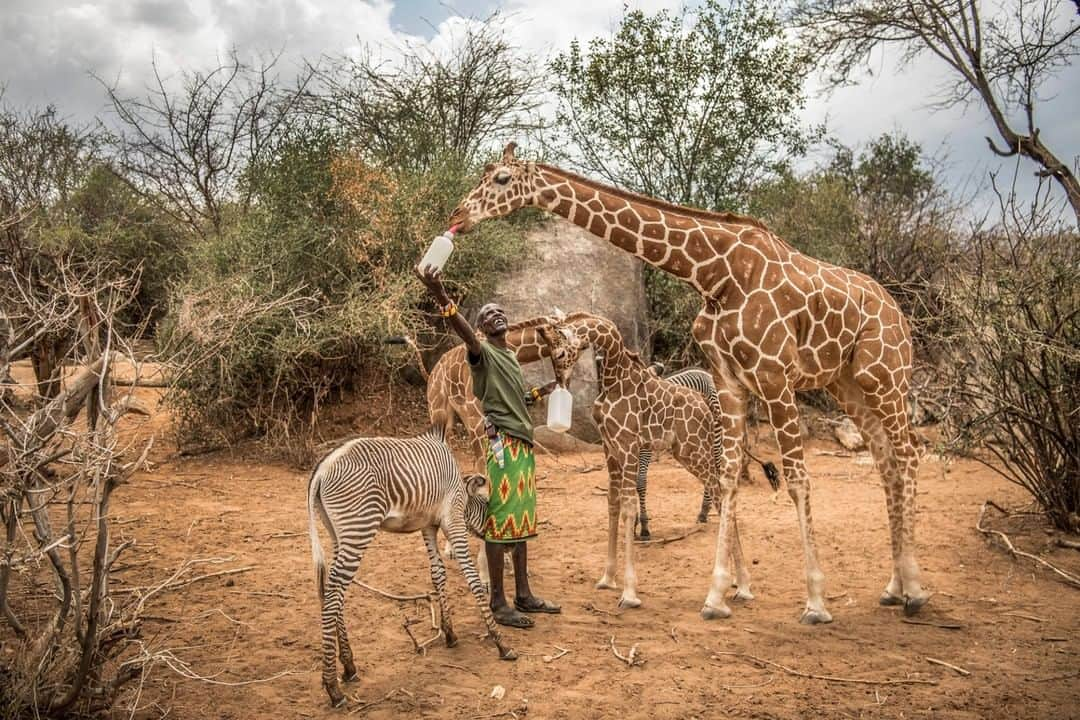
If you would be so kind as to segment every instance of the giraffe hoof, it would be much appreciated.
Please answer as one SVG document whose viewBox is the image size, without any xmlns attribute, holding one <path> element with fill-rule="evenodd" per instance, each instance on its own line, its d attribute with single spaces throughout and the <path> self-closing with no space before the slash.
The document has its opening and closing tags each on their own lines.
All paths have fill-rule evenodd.
<svg viewBox="0 0 1080 720">
<path fill-rule="evenodd" d="M 904 610 L 903 611 L 905 616 L 910 617 L 918 613 L 921 608 L 927 603 L 930 598 L 930 594 L 926 594 L 926 595 L 914 597 L 906 596 L 903 601 Z"/>
<path fill-rule="evenodd" d="M 605 589 L 612 590 L 617 589 L 617 585 L 612 581 L 603 576 L 595 585 L 595 589 L 601 590 Z"/>
<path fill-rule="evenodd" d="M 899 606 L 905 604 L 904 598 L 892 594 L 887 591 L 883 591 L 879 598 L 879 605 L 887 607 Z"/>
<path fill-rule="evenodd" d="M 803 613 L 800 619 L 800 623 L 808 625 L 826 624 L 832 622 L 832 616 L 828 611 L 823 609 L 819 610 L 815 610 L 810 608 L 806 608 Z"/>
<path fill-rule="evenodd" d="M 621 608 L 636 608 L 640 607 L 642 603 L 639 597 L 628 597 L 624 595 L 620 599 L 618 605 Z"/>
<path fill-rule="evenodd" d="M 738 589 L 734 595 L 732 600 L 746 602 L 753 600 L 754 596 L 749 589 Z"/>
<path fill-rule="evenodd" d="M 725 606 L 718 608 L 705 604 L 700 611 L 701 618 L 705 620 L 724 619 L 731 616 L 731 609 Z"/>
</svg>

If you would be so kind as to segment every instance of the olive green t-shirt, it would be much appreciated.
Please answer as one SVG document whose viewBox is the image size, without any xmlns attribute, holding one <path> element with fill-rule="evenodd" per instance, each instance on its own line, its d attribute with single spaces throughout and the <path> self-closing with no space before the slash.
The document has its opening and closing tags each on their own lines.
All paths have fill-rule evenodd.
<svg viewBox="0 0 1080 720">
<path fill-rule="evenodd" d="M 479 399 L 484 413 L 497 428 L 517 438 L 533 443 L 533 426 L 525 404 L 526 389 L 523 374 L 514 352 L 498 348 L 485 341 L 480 341 L 481 353 L 479 357 L 467 353 L 472 377 L 474 394 Z"/>
</svg>

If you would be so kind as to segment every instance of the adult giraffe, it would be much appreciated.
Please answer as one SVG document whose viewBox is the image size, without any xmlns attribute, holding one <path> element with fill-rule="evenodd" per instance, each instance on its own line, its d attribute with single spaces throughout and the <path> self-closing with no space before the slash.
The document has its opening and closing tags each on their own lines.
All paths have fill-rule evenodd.
<svg viewBox="0 0 1080 720">
<path fill-rule="evenodd" d="M 929 598 L 920 581 L 914 538 L 918 452 L 906 409 L 913 354 L 908 323 L 893 297 L 866 275 L 807 257 L 774 235 L 758 220 L 730 213 L 714 213 L 676 205 L 607 186 L 553 166 L 515 159 L 515 143 L 508 144 L 499 163 L 487 165 L 479 183 L 453 212 L 449 222 L 465 232 L 484 219 L 503 216 L 525 206 L 539 207 L 566 218 L 595 235 L 690 284 L 704 297 L 704 307 L 693 324 L 693 335 L 708 359 L 720 397 L 726 494 L 721 500 L 721 528 L 731 526 L 726 515 L 735 474 L 741 466 L 745 404 L 748 390 L 763 400 L 782 454 L 783 473 L 796 508 L 803 545 L 808 599 L 800 621 L 810 624 L 832 621 L 824 603 L 824 577 L 818 562 L 809 499 L 809 477 L 805 467 L 795 391 L 825 387 L 857 425 L 871 449 L 885 486 L 892 552 L 892 575 L 879 601 L 884 605 L 903 605 L 906 614 L 914 614 Z M 730 582 L 728 537 L 719 536 L 711 586 L 702 616 L 714 616 Z"/>
</svg>

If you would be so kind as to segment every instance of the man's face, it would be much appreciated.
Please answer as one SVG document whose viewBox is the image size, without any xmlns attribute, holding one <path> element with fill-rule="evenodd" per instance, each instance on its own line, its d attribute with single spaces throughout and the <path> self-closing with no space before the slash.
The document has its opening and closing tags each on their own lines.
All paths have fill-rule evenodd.
<svg viewBox="0 0 1080 720">
<path fill-rule="evenodd" d="M 489 303 L 482 308 L 478 320 L 479 326 L 481 330 L 486 336 L 490 337 L 503 335 L 507 330 L 509 324 L 505 311 L 498 305 L 493 303 Z"/>
</svg>

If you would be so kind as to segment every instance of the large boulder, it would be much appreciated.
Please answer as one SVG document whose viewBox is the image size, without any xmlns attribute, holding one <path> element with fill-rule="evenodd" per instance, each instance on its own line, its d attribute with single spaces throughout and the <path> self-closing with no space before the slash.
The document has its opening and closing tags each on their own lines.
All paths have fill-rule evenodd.
<svg viewBox="0 0 1080 720">
<path fill-rule="evenodd" d="M 627 345 L 647 357 L 647 319 L 642 262 L 562 218 L 553 218 L 529 232 L 526 239 L 532 253 L 530 261 L 519 270 L 502 278 L 492 299 L 504 307 L 511 322 L 553 312 L 556 307 L 567 313 L 583 311 L 607 317 L 618 326 Z M 574 414 L 570 435 L 588 442 L 597 442 L 599 436 L 591 417 L 591 408 L 597 393 L 597 371 L 591 351 L 582 355 L 571 379 L 571 390 L 574 396 Z M 554 377 L 549 361 L 523 366 L 527 383 L 543 385 Z M 533 410 L 538 427 L 545 423 L 546 404 Z M 537 438 L 541 443 L 554 441 L 553 434 L 540 431 Z"/>
</svg>

